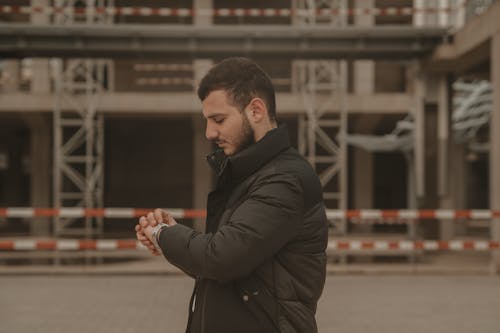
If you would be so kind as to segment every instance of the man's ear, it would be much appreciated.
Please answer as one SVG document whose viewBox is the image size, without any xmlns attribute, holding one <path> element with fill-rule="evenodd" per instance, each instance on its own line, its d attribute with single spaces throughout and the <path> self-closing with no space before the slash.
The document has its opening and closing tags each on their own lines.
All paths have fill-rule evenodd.
<svg viewBox="0 0 500 333">
<path fill-rule="evenodd" d="M 248 119 L 251 119 L 254 123 L 259 123 L 265 119 L 268 115 L 266 104 L 264 102 L 261 98 L 253 98 L 250 103 L 249 103 L 246 111 L 247 113 Z"/>
</svg>

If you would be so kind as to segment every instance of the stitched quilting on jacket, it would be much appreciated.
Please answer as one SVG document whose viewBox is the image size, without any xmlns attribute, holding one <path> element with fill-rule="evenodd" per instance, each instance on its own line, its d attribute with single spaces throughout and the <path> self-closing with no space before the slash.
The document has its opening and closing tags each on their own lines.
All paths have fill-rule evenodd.
<svg viewBox="0 0 500 333">
<path fill-rule="evenodd" d="M 316 305 L 325 284 L 327 235 L 328 229 L 320 182 L 316 174 L 307 161 L 290 145 L 286 128 L 281 126 L 267 133 L 261 140 L 242 151 L 229 157 L 218 151 L 206 157 L 218 176 L 216 189 L 208 195 L 206 229 L 204 234 L 179 224 L 163 230 L 160 236 L 160 245 L 167 260 L 190 275 L 197 278 L 191 301 L 187 332 L 198 333 L 309 332 L 317 332 L 315 317 Z"/>
</svg>

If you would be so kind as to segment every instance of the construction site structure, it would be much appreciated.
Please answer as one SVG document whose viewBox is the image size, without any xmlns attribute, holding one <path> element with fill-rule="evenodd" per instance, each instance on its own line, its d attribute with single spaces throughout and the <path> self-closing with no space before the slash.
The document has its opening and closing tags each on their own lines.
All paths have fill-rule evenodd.
<svg viewBox="0 0 500 333">
<path fill-rule="evenodd" d="M 0 0 L 0 207 L 84 207 L 89 209 L 107 207 L 185 207 L 201 208 L 214 180 L 203 158 L 213 147 L 203 138 L 204 123 L 194 89 L 212 64 L 228 56 L 247 56 L 257 61 L 271 76 L 277 91 L 278 121 L 288 124 L 292 141 L 316 169 L 324 187 L 324 196 L 328 209 L 500 209 L 500 31 L 498 27 L 499 1 L 426 0 L 282 0 L 256 4 L 244 1 L 179 0 L 149 4 L 133 0 L 35 0 L 16 3 Z M 358 224 L 344 217 L 331 220 L 332 233 L 340 238 L 354 235 L 452 240 L 467 237 L 485 237 L 500 240 L 500 222 L 496 218 L 480 223 L 447 219 L 402 225 Z M 0 220 L 0 227 L 8 232 L 27 231 L 36 236 L 91 238 L 126 234 L 135 221 L 111 222 L 99 215 L 70 217 L 66 214 L 20 221 Z M 500 256 L 493 250 L 492 268 L 499 270 Z M 203 219 L 194 219 L 195 228 L 202 228 Z"/>
</svg>

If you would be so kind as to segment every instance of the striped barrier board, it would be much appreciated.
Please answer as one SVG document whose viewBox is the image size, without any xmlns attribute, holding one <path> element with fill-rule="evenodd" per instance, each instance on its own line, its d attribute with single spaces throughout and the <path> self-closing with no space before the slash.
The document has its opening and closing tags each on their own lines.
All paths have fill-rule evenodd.
<svg viewBox="0 0 500 333">
<path fill-rule="evenodd" d="M 363 15 L 382 16 L 408 16 L 417 13 L 431 14 L 444 13 L 452 13 L 465 7 L 465 2 L 462 3 L 453 7 L 396 7 L 374 8 L 337 8 L 309 9 L 273 8 L 221 8 L 207 9 L 175 8 L 131 7 L 59 7 L 37 6 L 0 6 L 0 13 L 9 14 L 9 13 L 30 15 L 31 14 L 69 14 L 84 15 L 88 13 L 115 16 L 149 16 L 172 17 L 212 16 L 219 17 L 279 17 L 302 16 L 308 16 L 315 12 L 317 16 L 359 16 Z"/>
<path fill-rule="evenodd" d="M 32 251 L 37 250 L 41 251 L 48 250 L 74 251 L 79 250 L 114 250 L 137 249 L 146 249 L 141 243 L 136 240 L 73 240 L 69 239 L 61 240 L 36 240 L 30 239 L 28 240 L 6 240 L 0 241 L 0 251 Z"/>
<path fill-rule="evenodd" d="M 393 241 L 379 240 L 372 241 L 352 240 L 347 241 L 341 240 L 331 240 L 328 244 L 328 250 L 339 251 L 343 251 L 370 250 L 374 251 L 381 250 L 401 250 L 410 251 L 415 250 L 438 251 L 442 250 L 461 251 L 479 251 L 500 250 L 500 241 L 476 240 L 472 241 L 466 240 L 439 241 L 429 240 L 416 241 L 404 240 Z M 137 249 L 143 250 L 147 249 L 141 243 L 136 240 L 74 240 L 70 239 L 56 240 L 36 240 L 32 239 L 26 240 L 0 240 L 0 251 L 49 251 L 53 250 L 66 251 L 89 250 L 124 250 Z"/>
<path fill-rule="evenodd" d="M 407 240 L 397 241 L 367 241 L 351 240 L 349 241 L 330 241 L 328 244 L 328 249 L 337 251 L 346 250 L 405 250 L 409 251 L 414 250 L 424 250 L 431 251 L 446 250 L 459 251 L 468 250 L 483 251 L 500 249 L 500 241 L 466 241 L 462 240 L 448 241 L 436 241 L 432 240 L 414 241 Z"/>
<path fill-rule="evenodd" d="M 380 219 L 397 222 L 403 220 L 441 219 L 490 219 L 500 217 L 500 210 L 455 210 L 445 209 L 423 210 L 408 210 L 404 209 L 402 210 L 331 210 L 327 210 L 327 217 L 330 219 L 353 219 L 353 222 L 374 219 Z"/>
<path fill-rule="evenodd" d="M 91 217 L 120 218 L 138 218 L 147 214 L 153 211 L 153 209 L 140 208 L 104 208 L 94 209 L 74 207 L 56 208 L 43 208 L 21 207 L 13 207 L 11 208 L 0 208 L 0 217 L 21 218 L 48 217 L 76 218 Z M 206 211 L 199 209 L 187 209 L 165 208 L 173 218 L 183 219 L 181 218 L 200 218 L 206 216 Z"/>
<path fill-rule="evenodd" d="M 500 210 L 447 210 L 443 209 L 429 210 L 329 210 L 326 211 L 328 219 L 332 220 L 345 219 L 350 219 L 355 223 L 360 223 L 364 221 L 383 220 L 389 223 L 405 223 L 409 221 L 427 219 L 460 219 L 483 220 L 495 218 L 500 218 Z M 68 207 L 58 209 L 53 208 L 12 207 L 10 208 L 0 208 L 0 217 L 15 218 L 51 217 L 72 218 L 92 217 L 117 218 L 138 218 L 147 214 L 154 209 L 144 208 L 102 208 L 96 209 Z M 173 218 L 181 219 L 198 218 L 206 217 L 206 211 L 201 209 L 191 209 L 165 208 Z"/>
</svg>

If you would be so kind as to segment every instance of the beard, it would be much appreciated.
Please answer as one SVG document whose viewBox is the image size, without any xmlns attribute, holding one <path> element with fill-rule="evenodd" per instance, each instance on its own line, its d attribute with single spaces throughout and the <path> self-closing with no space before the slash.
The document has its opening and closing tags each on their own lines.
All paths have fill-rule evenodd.
<svg viewBox="0 0 500 333">
<path fill-rule="evenodd" d="M 241 135 L 239 137 L 235 146 L 235 153 L 237 153 L 247 148 L 256 142 L 255 139 L 254 131 L 250 124 L 250 123 L 245 113 L 243 113 L 243 119 Z"/>
</svg>

